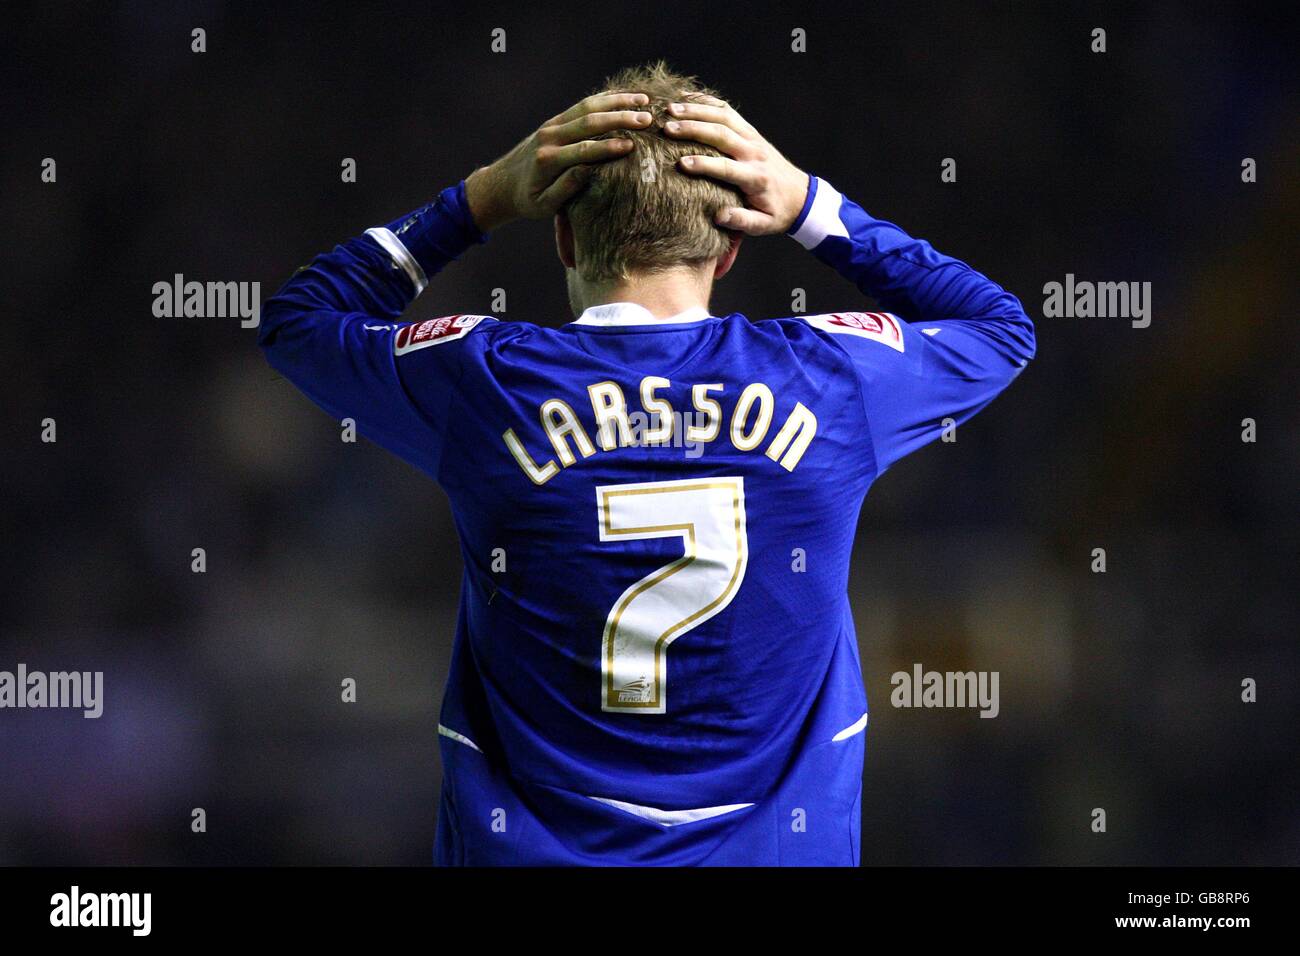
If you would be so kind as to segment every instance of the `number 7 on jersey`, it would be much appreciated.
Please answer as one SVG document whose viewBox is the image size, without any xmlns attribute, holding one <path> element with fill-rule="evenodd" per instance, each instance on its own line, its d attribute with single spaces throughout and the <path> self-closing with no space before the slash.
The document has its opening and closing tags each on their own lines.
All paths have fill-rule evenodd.
<svg viewBox="0 0 1300 956">
<path fill-rule="evenodd" d="M 673 641 L 726 608 L 738 591 L 746 569 L 748 555 L 743 478 L 737 477 L 708 478 L 601 486 L 596 488 L 600 540 L 609 542 L 676 537 L 683 541 L 683 555 L 627 587 L 610 611 L 604 629 L 601 652 L 602 711 L 663 715 L 667 705 L 666 650 Z"/>
</svg>

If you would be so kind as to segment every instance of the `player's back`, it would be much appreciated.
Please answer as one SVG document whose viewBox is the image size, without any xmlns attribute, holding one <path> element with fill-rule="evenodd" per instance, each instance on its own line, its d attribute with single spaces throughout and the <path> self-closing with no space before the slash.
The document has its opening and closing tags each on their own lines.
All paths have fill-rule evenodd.
<svg viewBox="0 0 1300 956">
<path fill-rule="evenodd" d="M 612 829 L 646 833 L 651 860 L 680 843 L 702 857 L 772 796 L 799 771 L 798 755 L 819 741 L 846 752 L 842 816 L 858 794 L 864 702 L 845 594 L 854 522 L 872 465 L 855 380 L 844 355 L 801 319 L 752 323 L 741 315 L 657 321 L 634 305 L 596 307 L 560 330 L 487 322 L 469 338 L 459 402 L 451 414 L 440 479 L 457 515 L 466 569 L 459 651 L 442 724 L 478 747 L 483 758 L 534 802 L 540 790 L 554 811 L 592 815 Z M 835 783 L 820 773 L 781 814 L 788 826 Z M 596 846 L 571 834 L 592 832 L 564 821 L 562 841 L 578 854 Z M 683 825 L 707 830 L 716 839 L 666 839 L 664 831 Z"/>
<path fill-rule="evenodd" d="M 462 183 L 412 215 L 346 242 L 298 272 L 263 309 L 260 339 L 271 362 L 322 407 L 439 480 L 452 501 L 465 563 L 462 600 L 441 722 L 444 779 L 436 857 L 446 863 L 856 863 L 866 703 L 846 594 L 850 542 L 865 489 L 891 463 L 977 413 L 1010 383 L 1035 353 L 1033 327 L 1016 298 L 983 275 L 879 220 L 814 176 L 791 236 L 896 314 L 849 312 L 756 322 L 695 311 L 664 319 L 628 302 L 597 306 L 558 330 L 461 314 L 405 324 L 397 321 L 434 272 L 482 237 L 469 217 Z"/>
</svg>

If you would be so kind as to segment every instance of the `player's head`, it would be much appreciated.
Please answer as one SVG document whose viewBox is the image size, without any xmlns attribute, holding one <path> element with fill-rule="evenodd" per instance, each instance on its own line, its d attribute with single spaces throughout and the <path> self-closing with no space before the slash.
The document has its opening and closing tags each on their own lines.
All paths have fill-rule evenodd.
<svg viewBox="0 0 1300 956">
<path fill-rule="evenodd" d="M 675 73 L 661 62 L 625 69 L 607 79 L 601 90 L 645 93 L 653 121 L 646 130 L 614 130 L 596 138 L 624 137 L 633 141 L 634 149 L 624 157 L 592 166 L 586 186 L 557 217 L 556 228 L 560 257 L 568 269 L 570 297 L 576 312 L 584 308 L 591 291 L 629 280 L 678 271 L 697 273 L 706 286 L 730 268 L 740 236 L 715 226 L 714 217 L 720 208 L 744 205 L 740 191 L 717 181 L 683 174 L 676 164 L 686 154 L 721 155 L 715 148 L 698 142 L 672 139 L 663 132 L 669 104 L 716 94 L 691 77 Z"/>
</svg>

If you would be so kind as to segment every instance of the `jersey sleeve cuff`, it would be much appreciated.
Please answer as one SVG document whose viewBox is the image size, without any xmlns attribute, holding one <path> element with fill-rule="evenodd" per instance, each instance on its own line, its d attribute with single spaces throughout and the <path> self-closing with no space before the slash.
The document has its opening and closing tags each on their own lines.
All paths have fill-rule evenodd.
<svg viewBox="0 0 1300 956">
<path fill-rule="evenodd" d="M 828 236 L 848 237 L 848 231 L 840 216 L 842 195 L 827 182 L 810 175 L 809 190 L 802 210 L 787 233 L 809 251 L 814 249 Z"/>
<path fill-rule="evenodd" d="M 486 242 L 488 236 L 477 229 L 470 215 L 465 194 L 465 182 L 444 189 L 433 202 L 385 226 L 367 230 L 366 235 L 378 244 L 408 277 L 418 296 L 427 284 L 429 276 L 434 275 L 472 245 Z"/>
</svg>

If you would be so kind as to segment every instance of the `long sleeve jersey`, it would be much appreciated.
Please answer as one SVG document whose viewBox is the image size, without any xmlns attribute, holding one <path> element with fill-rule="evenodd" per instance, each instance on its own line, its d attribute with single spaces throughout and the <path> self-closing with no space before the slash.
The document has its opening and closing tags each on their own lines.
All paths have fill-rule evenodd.
<svg viewBox="0 0 1300 956">
<path fill-rule="evenodd" d="M 465 570 L 453 654 L 439 725 L 444 775 L 435 858 L 452 864 L 856 864 L 867 706 L 846 586 L 857 515 L 870 484 L 892 463 L 975 414 L 1008 385 L 1035 354 L 1034 328 L 1016 298 L 988 278 L 864 210 L 815 176 L 791 236 L 885 309 L 753 320 L 698 308 L 665 320 L 632 303 L 599 304 L 559 329 L 465 313 L 405 323 L 401 316 L 436 273 L 483 237 L 468 214 L 463 182 L 408 216 L 345 242 L 297 273 L 263 309 L 260 340 L 270 362 L 322 408 L 420 469 L 446 489 L 459 534 Z"/>
</svg>

